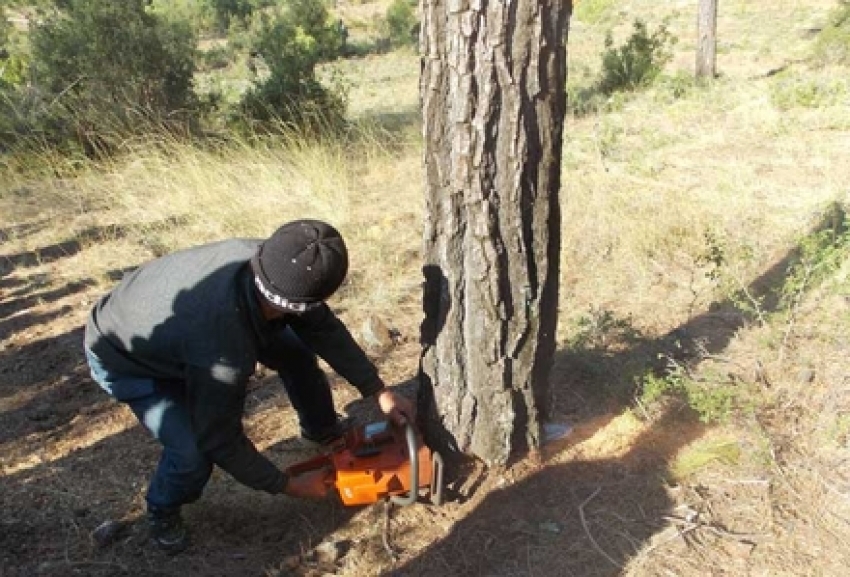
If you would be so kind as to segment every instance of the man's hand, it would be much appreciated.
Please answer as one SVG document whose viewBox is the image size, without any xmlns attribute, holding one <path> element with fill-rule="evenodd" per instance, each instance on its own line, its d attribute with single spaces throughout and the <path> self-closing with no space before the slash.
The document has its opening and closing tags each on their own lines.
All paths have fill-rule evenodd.
<svg viewBox="0 0 850 577">
<path fill-rule="evenodd" d="M 284 489 L 284 493 L 297 498 L 318 499 L 326 498 L 331 488 L 332 480 L 328 470 L 323 468 L 304 472 L 290 476 Z"/>
<path fill-rule="evenodd" d="M 403 426 L 408 423 L 413 423 L 415 420 L 415 406 L 409 399 L 389 389 L 385 389 L 379 393 L 377 398 L 381 411 L 390 418 L 392 422 L 399 426 Z"/>
</svg>

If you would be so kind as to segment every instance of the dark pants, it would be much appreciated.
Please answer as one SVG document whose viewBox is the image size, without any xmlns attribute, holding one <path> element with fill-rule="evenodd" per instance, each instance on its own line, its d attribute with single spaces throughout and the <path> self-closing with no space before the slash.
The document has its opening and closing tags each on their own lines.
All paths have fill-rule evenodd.
<svg viewBox="0 0 850 577">
<path fill-rule="evenodd" d="M 178 382 L 159 382 L 152 378 L 127 377 L 111 371 L 91 351 L 85 350 L 92 377 L 98 384 L 118 400 L 127 404 L 139 420 L 163 446 L 161 457 L 150 483 L 146 498 L 150 511 L 172 510 L 199 498 L 212 473 L 213 463 L 198 449 L 184 395 L 184 386 Z M 327 377 L 318 365 L 317 358 L 288 327 L 278 332 L 275 339 L 260 355 L 260 362 L 277 371 L 298 417 L 302 432 L 315 435 L 335 425 L 337 418 Z"/>
</svg>

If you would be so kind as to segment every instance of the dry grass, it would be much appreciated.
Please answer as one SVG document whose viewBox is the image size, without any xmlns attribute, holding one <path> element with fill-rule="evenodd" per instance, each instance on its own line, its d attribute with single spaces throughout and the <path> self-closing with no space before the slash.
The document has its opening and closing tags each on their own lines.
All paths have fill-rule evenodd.
<svg viewBox="0 0 850 577">
<path fill-rule="evenodd" d="M 795 309 L 766 309 L 760 320 L 733 308 L 741 292 L 785 287 L 796 241 L 815 227 L 831 203 L 850 204 L 850 91 L 846 69 L 810 67 L 804 59 L 832 1 L 721 2 L 719 79 L 701 87 L 682 79 L 693 63 L 693 5 L 679 2 L 579 2 L 570 41 L 571 85 L 588 87 L 597 73 L 604 32 L 628 33 L 634 17 L 656 26 L 666 16 L 679 42 L 665 81 L 646 91 L 615 100 L 605 112 L 568 118 L 564 154 L 561 351 L 553 382 L 558 410 L 579 419 L 570 447 L 551 451 L 544 470 L 525 464 L 493 480 L 468 503 L 428 512 L 406 511 L 397 519 L 409 575 L 445 574 L 717 575 L 843 575 L 850 550 L 850 478 L 846 476 L 850 430 L 846 327 L 850 319 L 850 264 L 800 291 Z M 346 141 L 308 142 L 292 138 L 204 150 L 173 142 L 134 146 L 133 155 L 109 163 L 70 166 L 44 155 L 40 173 L 4 175 L 0 182 L 3 300 L 16 298 L 12 279 L 40 295 L 80 282 L 97 285 L 80 298 L 29 303 L 40 314 L 68 306 L 67 323 L 79 325 L 92 298 L 113 282 L 117 271 L 176 248 L 231 235 L 265 235 L 286 219 L 313 215 L 338 224 L 351 244 L 353 275 L 334 303 L 356 330 L 368 314 L 391 320 L 411 342 L 380 360 L 383 372 L 403 381 L 415 368 L 419 300 L 422 173 L 415 111 L 418 61 L 412 52 L 342 62 L 360 132 Z M 737 404 L 725 422 L 706 428 L 678 414 L 663 416 L 618 402 L 592 406 L 591 396 L 633 375 L 625 369 L 655 365 L 654 353 L 675 354 L 667 345 L 671 333 L 697 343 L 683 360 L 689 378 L 708 391 L 733 390 Z M 4 472 L 19 474 L 108 438 L 128 423 L 105 418 L 85 436 L 78 421 L 65 428 L 66 445 L 34 433 L 16 445 L 4 442 Z M 378 549 L 371 509 L 336 525 L 338 538 L 365 536 L 364 545 L 335 568 L 338 575 L 366 575 L 394 567 Z M 251 415 L 249 425 L 264 449 L 286 439 L 294 425 L 268 409 Z M 597 349 L 569 350 L 588 320 L 612 319 L 635 330 L 642 343 L 618 342 L 611 325 L 595 324 Z M 11 323 L 0 350 L 18 350 L 52 330 L 35 324 L 17 331 Z M 44 389 L 60 386 L 46 377 L 21 397 L 4 396 L 0 409 L 11 414 Z M 278 557 L 264 566 L 268 574 L 284 575 L 292 569 Z M 221 480 L 211 499 L 237 489 Z M 716 267 L 708 258 L 719 246 L 724 260 Z M 64 247 L 66 258 L 56 258 L 46 247 Z M 380 121 L 394 129 L 392 136 L 373 127 Z M 373 15 L 375 7 L 365 3 L 356 10 Z M 197 576 L 216 574 L 195 566 Z M 587 366 L 575 364 L 586 353 Z"/>
</svg>

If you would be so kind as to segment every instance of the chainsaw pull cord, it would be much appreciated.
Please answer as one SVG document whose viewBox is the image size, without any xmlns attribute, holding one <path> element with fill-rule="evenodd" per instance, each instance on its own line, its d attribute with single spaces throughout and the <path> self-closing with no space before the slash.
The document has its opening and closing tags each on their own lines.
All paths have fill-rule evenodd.
<svg viewBox="0 0 850 577">
<path fill-rule="evenodd" d="M 405 426 L 405 433 L 410 461 L 410 488 L 408 496 L 390 496 L 391 503 L 401 506 L 406 506 L 415 503 L 418 497 L 419 479 L 419 466 L 417 440 L 413 426 L 408 422 Z"/>
</svg>

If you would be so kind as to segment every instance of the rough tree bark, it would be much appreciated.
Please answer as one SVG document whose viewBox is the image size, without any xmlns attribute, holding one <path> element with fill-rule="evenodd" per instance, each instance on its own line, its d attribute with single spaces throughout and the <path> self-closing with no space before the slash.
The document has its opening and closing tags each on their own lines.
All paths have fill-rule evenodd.
<svg viewBox="0 0 850 577">
<path fill-rule="evenodd" d="M 698 78 L 714 78 L 716 74 L 716 41 L 717 18 L 718 0 L 699 0 L 698 11 L 696 64 L 695 73 Z"/>
<path fill-rule="evenodd" d="M 566 105 L 566 42 L 572 0 L 423 0 L 422 13 L 420 94 L 424 120 L 427 221 L 424 242 L 424 276 L 420 408 L 429 441 L 446 451 L 472 455 L 492 465 L 506 463 L 514 451 L 538 447 L 548 402 L 548 380 L 555 348 L 559 275 L 560 223 L 559 196 L 563 125 Z"/>
</svg>

